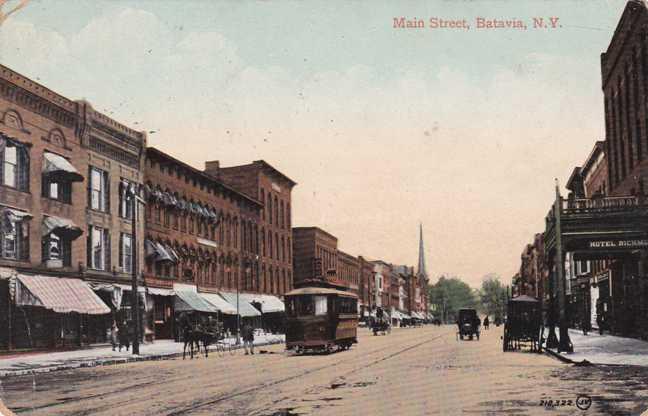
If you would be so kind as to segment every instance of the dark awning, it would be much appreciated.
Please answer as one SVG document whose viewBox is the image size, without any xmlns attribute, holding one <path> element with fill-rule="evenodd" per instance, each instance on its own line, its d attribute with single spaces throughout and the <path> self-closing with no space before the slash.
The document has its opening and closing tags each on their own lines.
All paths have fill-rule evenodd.
<svg viewBox="0 0 648 416">
<path fill-rule="evenodd" d="M 51 178 L 56 181 L 60 181 L 79 182 L 84 180 L 84 178 L 68 160 L 61 156 L 53 153 L 44 152 L 44 156 L 42 172 Z"/>
<path fill-rule="evenodd" d="M 46 216 L 43 220 L 43 227 L 42 231 L 43 237 L 53 233 L 60 237 L 73 240 L 79 237 L 83 233 L 82 229 L 75 224 L 72 220 L 53 216 Z"/>
</svg>

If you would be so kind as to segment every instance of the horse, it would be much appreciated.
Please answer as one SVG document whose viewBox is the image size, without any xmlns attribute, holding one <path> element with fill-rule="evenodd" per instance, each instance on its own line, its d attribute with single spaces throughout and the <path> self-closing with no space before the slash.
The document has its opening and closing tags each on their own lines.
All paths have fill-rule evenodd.
<svg viewBox="0 0 648 416">
<path fill-rule="evenodd" d="M 185 325 L 182 329 L 183 339 L 184 343 L 183 350 L 183 361 L 185 358 L 187 346 L 189 346 L 190 352 L 190 358 L 193 359 L 194 353 L 194 344 L 199 354 L 200 350 L 200 331 L 194 329 L 189 325 Z"/>
</svg>

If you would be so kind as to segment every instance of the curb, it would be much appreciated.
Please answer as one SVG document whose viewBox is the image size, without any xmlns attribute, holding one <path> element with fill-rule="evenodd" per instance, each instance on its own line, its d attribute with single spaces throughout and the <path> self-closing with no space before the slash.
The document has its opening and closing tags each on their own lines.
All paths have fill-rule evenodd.
<svg viewBox="0 0 648 416">
<path fill-rule="evenodd" d="M 542 349 L 546 354 L 555 358 L 564 363 L 571 364 L 577 364 L 574 361 L 558 353 L 546 348 Z"/>
<path fill-rule="evenodd" d="M 173 359 L 183 356 L 183 352 L 175 352 L 166 354 L 145 355 L 113 358 L 68 364 L 64 364 L 56 366 L 44 367 L 26 370 L 18 370 L 0 371 L 0 378 L 5 378 L 46 373 L 83 368 L 88 368 L 124 364 L 136 362 L 151 361 L 157 361 Z M 269 341 L 253 345 L 259 347 L 284 343 L 284 341 Z M 243 348 L 242 343 L 241 345 L 231 345 L 235 351 Z M 211 346 L 208 351 L 216 353 L 215 346 Z"/>
</svg>

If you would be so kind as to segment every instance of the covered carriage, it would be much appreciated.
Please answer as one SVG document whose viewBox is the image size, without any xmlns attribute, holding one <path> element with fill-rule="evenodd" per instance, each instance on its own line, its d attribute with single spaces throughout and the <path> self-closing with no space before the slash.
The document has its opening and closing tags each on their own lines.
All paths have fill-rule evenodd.
<svg viewBox="0 0 648 416">
<path fill-rule="evenodd" d="M 504 325 L 503 346 L 503 351 L 509 351 L 518 350 L 525 346 L 529 347 L 532 352 L 541 352 L 541 345 L 543 328 L 541 303 L 535 298 L 525 295 L 521 295 L 509 300 L 507 306 L 507 317 Z"/>
</svg>

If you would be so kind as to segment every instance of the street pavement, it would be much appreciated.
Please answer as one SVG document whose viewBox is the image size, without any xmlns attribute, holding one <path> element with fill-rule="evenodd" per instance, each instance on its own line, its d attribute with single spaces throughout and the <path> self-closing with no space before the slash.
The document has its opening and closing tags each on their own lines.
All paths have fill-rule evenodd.
<svg viewBox="0 0 648 416">
<path fill-rule="evenodd" d="M 318 415 L 453 415 L 457 414 L 562 415 L 638 415 L 648 408 L 648 368 L 628 366 L 577 366 L 563 363 L 548 355 L 523 352 L 502 352 L 501 343 L 502 327 L 484 331 L 480 341 L 457 341 L 454 326 L 394 329 L 390 335 L 373 336 L 365 329 L 360 329 L 359 342 L 351 350 L 328 355 L 294 356 L 284 353 L 282 344 L 260 348 L 254 356 L 245 356 L 240 351 L 234 356 L 210 355 L 209 359 L 149 361 L 4 378 L 0 387 L 0 396 L 9 408 L 22 415 L 244 415 L 267 416 Z"/>
<path fill-rule="evenodd" d="M 58 352 L 42 352 L 0 357 L 0 377 L 40 373 L 85 367 L 93 367 L 103 365 L 121 364 L 135 361 L 158 360 L 182 356 L 184 344 L 169 340 L 158 340 L 153 343 L 140 345 L 139 355 L 134 355 L 124 348 L 122 351 L 114 350 L 109 346 Z M 260 333 L 255 335 L 254 343 L 259 346 L 284 342 L 284 336 L 280 335 Z M 221 342 L 235 346 L 236 338 L 227 338 Z M 216 345 L 212 344 L 210 348 L 210 353 L 215 353 Z"/>
</svg>

